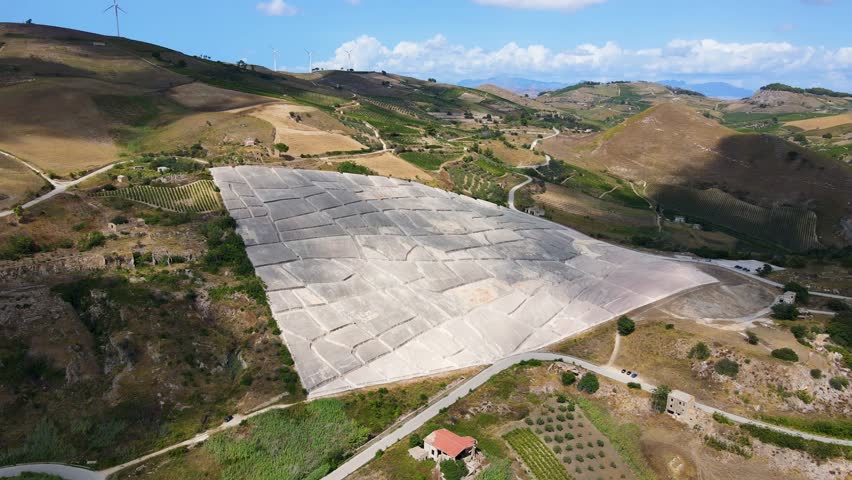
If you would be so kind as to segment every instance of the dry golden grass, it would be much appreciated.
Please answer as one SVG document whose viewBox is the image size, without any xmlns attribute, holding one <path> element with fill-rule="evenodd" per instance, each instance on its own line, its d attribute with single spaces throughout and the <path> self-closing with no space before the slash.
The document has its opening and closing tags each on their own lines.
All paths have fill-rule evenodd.
<svg viewBox="0 0 852 480">
<path fill-rule="evenodd" d="M 94 102 L 92 93 L 108 85 L 91 79 L 66 79 L 39 80 L 0 89 L 0 126 L 0 148 L 30 162 L 45 171 L 52 171 L 60 175 L 66 175 L 74 171 L 91 170 L 117 160 L 119 152 L 110 134 L 110 124 Z"/>
<path fill-rule="evenodd" d="M 200 141 L 206 148 L 212 148 L 224 144 L 241 144 L 247 139 L 259 139 L 263 145 L 271 145 L 274 138 L 274 127 L 266 121 L 250 115 L 219 112 L 193 114 L 180 119 L 166 126 L 145 138 L 142 143 L 142 150 L 147 151 L 156 151 L 170 150 L 180 146 L 190 146 Z"/>
<path fill-rule="evenodd" d="M 314 155 L 337 151 L 357 151 L 366 147 L 347 135 L 355 132 L 330 116 L 312 107 L 277 102 L 272 104 L 246 110 L 238 110 L 244 113 L 264 120 L 272 125 L 275 130 L 275 143 L 284 143 L 290 147 L 288 154 L 294 156 L 305 155 Z M 297 121 L 291 117 L 291 113 L 297 114 L 303 121 Z"/>
<path fill-rule="evenodd" d="M 378 174 L 384 176 L 389 176 L 401 179 L 410 180 L 416 180 L 422 182 L 426 182 L 434 179 L 431 175 L 408 162 L 390 153 L 381 153 L 383 154 L 372 156 L 359 157 L 352 159 L 357 163 L 373 170 Z"/>
<path fill-rule="evenodd" d="M 36 193 L 44 187 L 46 182 L 34 172 L 19 162 L 0 153 L 0 210 L 8 209 L 26 199 L 28 193 Z"/>
<path fill-rule="evenodd" d="M 543 156 L 535 153 L 527 148 L 522 148 L 520 145 L 515 148 L 509 148 L 503 142 L 491 140 L 481 144 L 482 149 L 488 148 L 494 151 L 495 156 L 510 165 L 517 166 L 529 166 L 543 163 L 545 160 Z"/>
<path fill-rule="evenodd" d="M 815 118 L 790 122 L 785 123 L 786 126 L 796 127 L 806 131 L 813 130 L 823 129 L 852 123 L 852 112 L 849 112 L 832 116 Z"/>
</svg>

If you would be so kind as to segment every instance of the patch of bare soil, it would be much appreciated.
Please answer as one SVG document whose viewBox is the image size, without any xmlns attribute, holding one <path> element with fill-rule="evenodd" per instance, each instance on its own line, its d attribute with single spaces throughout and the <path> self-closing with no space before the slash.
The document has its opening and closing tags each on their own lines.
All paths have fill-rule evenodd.
<svg viewBox="0 0 852 480">
<path fill-rule="evenodd" d="M 275 143 L 284 143 L 290 147 L 288 154 L 293 156 L 306 155 L 315 155 L 330 152 L 338 152 L 357 151 L 367 147 L 347 135 L 355 132 L 333 118 L 314 108 L 277 102 L 273 104 L 263 106 L 243 111 L 246 113 L 269 122 L 275 129 Z"/>
<path fill-rule="evenodd" d="M 215 87 L 199 82 L 194 82 L 189 84 L 179 86 L 168 90 L 167 96 L 183 106 L 202 111 L 219 111 L 242 108 L 275 101 L 269 98 Z"/>
</svg>

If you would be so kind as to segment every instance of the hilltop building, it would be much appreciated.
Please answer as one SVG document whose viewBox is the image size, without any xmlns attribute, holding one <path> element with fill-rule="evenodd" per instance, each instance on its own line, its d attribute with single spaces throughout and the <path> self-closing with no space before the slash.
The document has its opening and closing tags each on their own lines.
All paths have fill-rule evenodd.
<svg viewBox="0 0 852 480">
<path fill-rule="evenodd" d="M 796 293 L 791 291 L 787 291 L 782 294 L 778 299 L 778 303 L 791 305 L 795 304 L 796 300 Z"/>
</svg>

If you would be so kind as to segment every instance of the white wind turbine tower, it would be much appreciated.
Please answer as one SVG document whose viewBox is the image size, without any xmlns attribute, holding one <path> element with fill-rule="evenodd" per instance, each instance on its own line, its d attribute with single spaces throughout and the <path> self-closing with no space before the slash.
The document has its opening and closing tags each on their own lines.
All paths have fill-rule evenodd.
<svg viewBox="0 0 852 480">
<path fill-rule="evenodd" d="M 278 55 L 278 51 L 277 49 L 273 47 L 272 49 L 273 53 L 273 62 L 274 68 L 273 66 L 273 71 L 277 72 L 278 70 L 277 65 Z"/>
<path fill-rule="evenodd" d="M 308 55 L 309 59 L 309 73 L 311 73 L 313 72 L 312 61 L 312 52 L 309 50 L 305 49 L 305 51 Z"/>
<path fill-rule="evenodd" d="M 119 11 L 126 14 L 127 12 L 125 11 L 118 5 L 117 0 L 113 0 L 113 5 L 106 8 L 103 12 L 104 13 L 110 10 L 114 10 L 115 16 L 117 35 L 117 37 L 121 37 L 120 33 L 119 18 Z"/>
<path fill-rule="evenodd" d="M 345 50 L 343 51 L 347 54 L 348 60 L 348 70 L 352 70 L 351 51 L 352 50 Z"/>
</svg>

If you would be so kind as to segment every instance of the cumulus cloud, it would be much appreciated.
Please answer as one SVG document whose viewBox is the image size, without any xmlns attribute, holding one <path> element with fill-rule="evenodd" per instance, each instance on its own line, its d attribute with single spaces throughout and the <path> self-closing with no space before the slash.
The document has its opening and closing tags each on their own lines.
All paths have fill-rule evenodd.
<svg viewBox="0 0 852 480">
<path fill-rule="evenodd" d="M 269 16 L 290 16 L 295 15 L 298 11 L 296 8 L 288 4 L 282 0 L 269 0 L 265 2 L 261 2 L 256 5 L 256 9 Z"/>
<path fill-rule="evenodd" d="M 553 10 L 575 11 L 591 5 L 600 4 L 608 0 L 474 0 L 474 2 L 481 5 L 505 7 L 520 9 Z"/>
<path fill-rule="evenodd" d="M 454 44 L 441 34 L 423 41 L 402 41 L 393 46 L 386 46 L 375 37 L 363 35 L 340 46 L 332 58 L 314 64 L 322 68 L 335 69 L 347 66 L 346 50 L 351 51 L 354 67 L 358 69 L 383 70 L 420 76 L 435 76 L 455 79 L 506 74 L 554 78 L 615 79 L 628 78 L 660 79 L 676 75 L 697 75 L 736 78 L 754 77 L 783 78 L 800 74 L 809 78 L 819 74 L 826 78 L 844 78 L 846 83 L 852 74 L 852 47 L 830 50 L 822 47 L 800 46 L 785 42 L 728 43 L 710 39 L 675 39 L 661 46 L 641 49 L 627 49 L 614 42 L 580 44 L 570 48 L 555 50 L 542 45 L 521 45 L 511 42 L 492 50 Z"/>
</svg>

